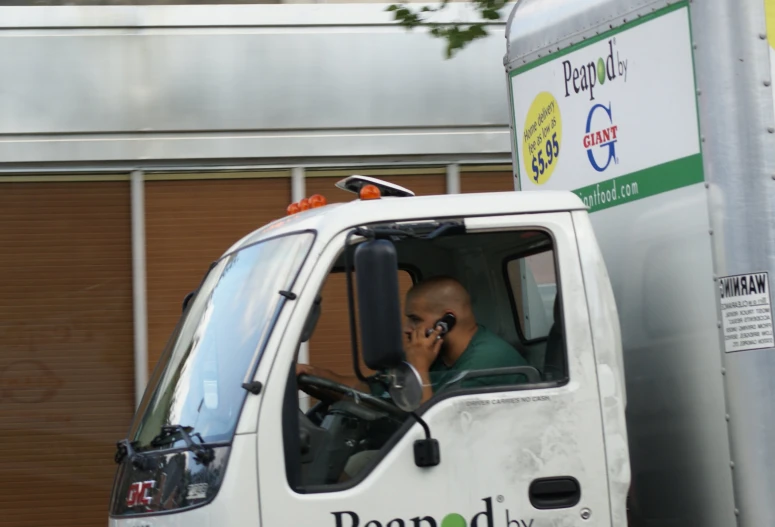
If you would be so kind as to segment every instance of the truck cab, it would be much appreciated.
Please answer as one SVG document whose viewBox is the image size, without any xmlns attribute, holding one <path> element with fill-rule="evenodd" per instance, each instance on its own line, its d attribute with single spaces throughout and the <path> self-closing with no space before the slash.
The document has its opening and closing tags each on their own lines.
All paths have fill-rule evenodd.
<svg viewBox="0 0 775 527">
<path fill-rule="evenodd" d="M 625 418 L 625 395 L 618 318 L 608 276 L 583 202 L 569 191 L 491 193 L 417 197 L 410 190 L 370 178 L 355 176 L 342 180 L 333 191 L 355 193 L 353 202 L 330 204 L 319 195 L 289 207 L 289 215 L 264 226 L 235 243 L 210 268 L 190 299 L 152 376 L 126 439 L 117 444 L 118 467 L 110 504 L 111 526 L 317 525 L 335 527 L 536 527 L 547 525 L 624 525 L 630 476 Z M 420 285 L 440 276 L 459 284 L 467 293 L 475 322 L 473 336 L 490 335 L 507 366 L 481 369 L 448 367 L 454 373 L 435 380 L 430 388 L 404 350 L 406 335 L 417 322 L 407 310 L 407 296 Z M 338 335 L 342 353 L 319 364 L 310 343 Z M 327 311 L 333 297 L 347 298 L 347 310 Z M 465 329 L 453 323 L 441 342 L 440 357 L 453 333 Z M 335 378 L 315 375 L 316 367 L 338 370 Z M 488 346 L 468 344 L 464 353 L 475 354 Z M 357 383 L 337 382 L 347 376 Z"/>
</svg>

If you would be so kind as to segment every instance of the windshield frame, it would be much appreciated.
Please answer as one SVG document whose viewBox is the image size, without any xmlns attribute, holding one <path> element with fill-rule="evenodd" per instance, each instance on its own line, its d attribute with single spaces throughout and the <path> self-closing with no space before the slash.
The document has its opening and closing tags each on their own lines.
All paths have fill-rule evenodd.
<svg viewBox="0 0 775 527">
<path fill-rule="evenodd" d="M 209 267 L 171 333 L 169 338 L 148 382 L 141 401 L 136 410 L 129 429 L 128 438 L 133 445 L 137 442 L 144 422 L 162 384 L 163 377 L 174 354 L 177 350 L 182 331 L 192 315 L 192 310 L 203 287 L 224 260 L 238 253 L 274 240 L 296 236 L 311 235 L 310 241 L 302 246 L 297 268 L 288 275 L 287 286 L 284 290 L 290 292 L 296 287 L 317 241 L 318 232 L 314 229 L 302 229 L 266 237 L 231 249 L 209 265 Z M 255 377 L 260 361 L 274 333 L 278 319 L 282 314 L 287 303 L 292 299 L 291 295 L 278 294 L 279 298 L 273 311 L 267 313 L 265 333 L 260 335 L 246 367 L 241 383 L 251 383 Z M 181 438 L 161 446 L 142 445 L 135 450 L 145 455 L 168 454 L 190 450 Z M 241 387 L 241 400 L 237 406 L 236 417 L 228 439 L 202 443 L 210 446 L 227 446 L 232 444 L 246 403 L 248 391 Z M 216 285 L 223 274 L 223 268 L 214 280 Z M 195 434 L 196 429 L 190 433 Z"/>
</svg>

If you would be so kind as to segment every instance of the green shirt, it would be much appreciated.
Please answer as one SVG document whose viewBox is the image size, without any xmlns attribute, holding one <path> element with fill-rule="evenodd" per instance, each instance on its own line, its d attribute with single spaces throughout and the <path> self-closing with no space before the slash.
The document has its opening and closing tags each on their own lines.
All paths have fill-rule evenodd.
<svg viewBox="0 0 775 527">
<path fill-rule="evenodd" d="M 483 326 L 478 324 L 478 329 L 464 352 L 452 366 L 447 367 L 439 356 L 429 368 L 430 379 L 434 393 L 451 384 L 456 387 L 467 388 L 514 384 L 528 381 L 523 374 L 493 375 L 471 378 L 465 378 L 459 383 L 454 382 L 467 371 L 487 369 L 504 368 L 529 365 L 528 363 L 516 349 L 503 339 Z"/>
<path fill-rule="evenodd" d="M 483 326 L 479 324 L 477 330 L 464 352 L 452 366 L 447 367 L 439 356 L 429 368 L 429 374 L 434 394 L 445 387 L 468 388 L 515 384 L 528 381 L 524 374 L 493 375 L 471 378 L 465 378 L 460 382 L 454 382 L 467 371 L 485 369 L 504 368 L 529 365 L 519 352 L 503 339 Z M 375 384 L 370 387 L 373 395 L 380 397 L 389 398 L 388 392 L 381 386 Z"/>
</svg>

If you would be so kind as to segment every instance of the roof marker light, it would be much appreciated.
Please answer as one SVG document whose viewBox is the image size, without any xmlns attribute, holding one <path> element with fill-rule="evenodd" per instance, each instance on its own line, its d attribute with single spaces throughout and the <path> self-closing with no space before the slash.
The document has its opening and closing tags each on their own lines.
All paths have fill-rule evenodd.
<svg viewBox="0 0 775 527">
<path fill-rule="evenodd" d="M 303 198 L 299 203 L 299 207 L 301 211 L 305 211 L 310 209 L 310 203 L 308 198 Z"/>
<path fill-rule="evenodd" d="M 371 184 L 367 184 L 360 188 L 359 196 L 361 200 L 366 200 L 381 199 L 381 194 L 380 189 L 375 185 Z"/>
<path fill-rule="evenodd" d="M 328 203 L 324 196 L 319 194 L 314 194 L 309 199 L 310 208 L 316 208 L 324 206 Z"/>
<path fill-rule="evenodd" d="M 297 213 L 301 210 L 300 209 L 299 205 L 296 203 L 291 203 L 287 208 L 287 213 L 288 215 L 292 215 Z"/>
</svg>

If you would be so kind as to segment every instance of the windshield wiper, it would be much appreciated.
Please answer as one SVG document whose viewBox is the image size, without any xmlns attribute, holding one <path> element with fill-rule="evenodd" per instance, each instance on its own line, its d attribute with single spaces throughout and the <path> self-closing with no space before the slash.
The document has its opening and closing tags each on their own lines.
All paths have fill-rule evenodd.
<svg viewBox="0 0 775 527">
<path fill-rule="evenodd" d="M 159 434 L 151 440 L 151 445 L 155 447 L 161 446 L 176 441 L 172 438 L 177 434 L 181 435 L 186 444 L 186 448 L 194 454 L 196 459 L 204 465 L 208 465 L 215 457 L 214 450 L 206 444 L 199 432 L 192 435 L 199 438 L 200 444 L 194 443 L 190 434 L 193 430 L 193 427 L 184 427 L 178 424 L 174 425 L 163 425 Z"/>
<path fill-rule="evenodd" d="M 127 457 L 132 465 L 139 469 L 144 471 L 149 469 L 148 458 L 141 453 L 135 451 L 130 441 L 125 438 L 118 442 L 117 443 L 117 450 L 114 457 L 115 462 L 119 464 Z"/>
</svg>

